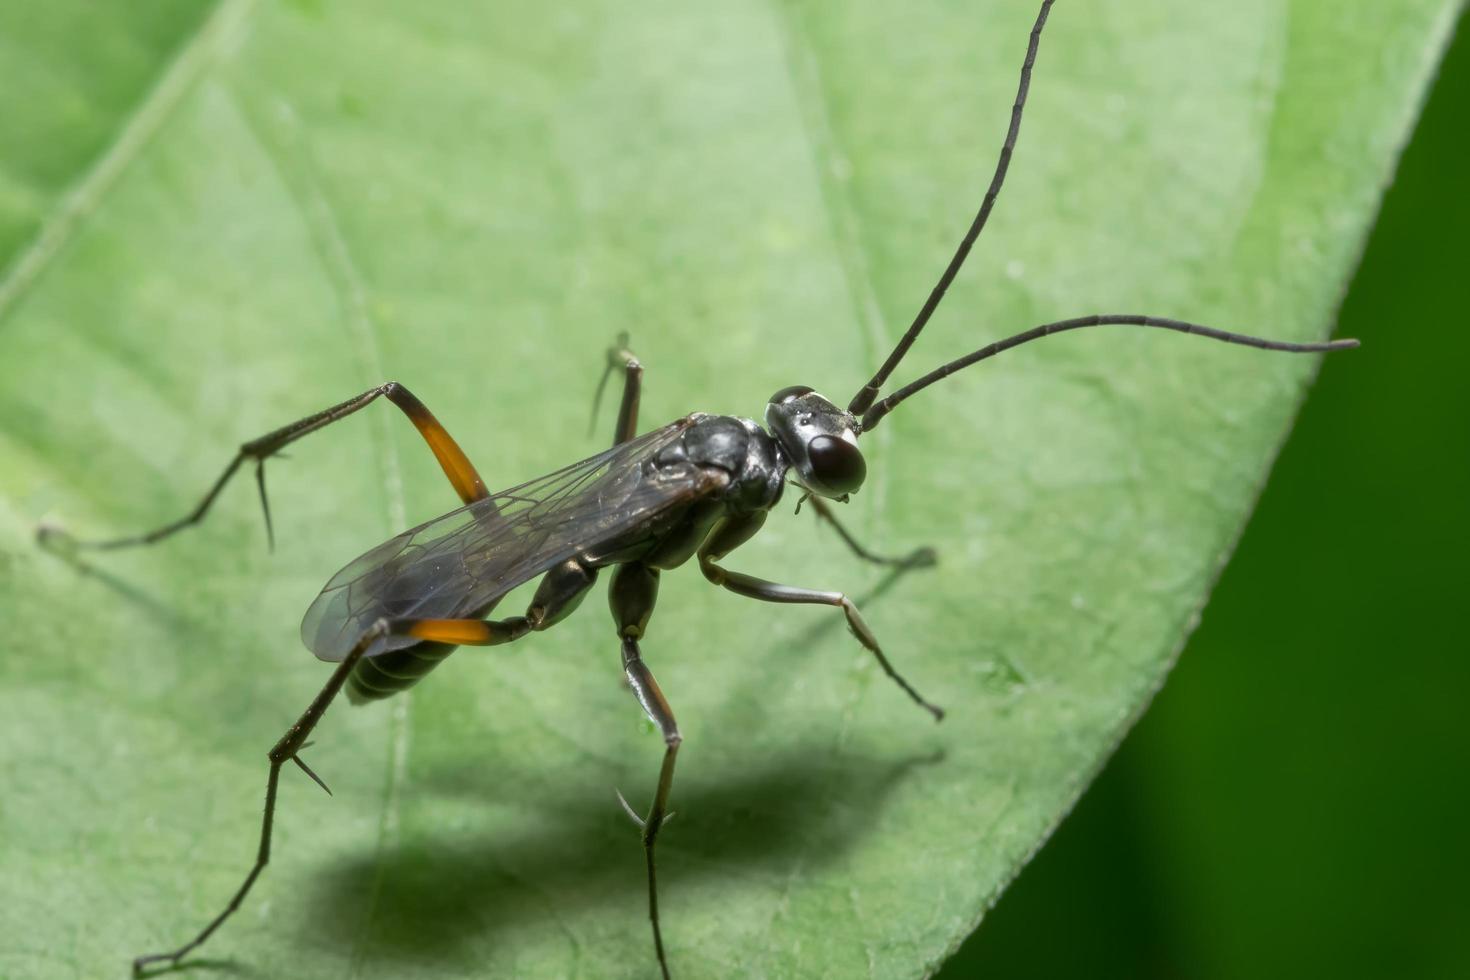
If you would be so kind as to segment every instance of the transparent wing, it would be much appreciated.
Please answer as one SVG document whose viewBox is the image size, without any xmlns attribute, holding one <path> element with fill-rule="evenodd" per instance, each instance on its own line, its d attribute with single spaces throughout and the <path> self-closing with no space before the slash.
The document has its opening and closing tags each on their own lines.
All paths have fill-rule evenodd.
<svg viewBox="0 0 1470 980">
<path fill-rule="evenodd" d="M 510 590 L 570 557 L 596 552 L 599 545 L 627 535 L 679 503 L 692 501 L 715 487 L 713 479 L 697 466 L 653 467 L 653 457 L 695 422 L 693 415 L 545 476 L 470 504 L 400 534 L 357 558 L 333 577 L 306 613 L 301 630 L 303 641 L 320 659 L 339 662 L 377 618 L 460 618 L 482 615 Z M 411 637 L 391 637 L 367 653 L 372 656 L 416 643 Z"/>
</svg>

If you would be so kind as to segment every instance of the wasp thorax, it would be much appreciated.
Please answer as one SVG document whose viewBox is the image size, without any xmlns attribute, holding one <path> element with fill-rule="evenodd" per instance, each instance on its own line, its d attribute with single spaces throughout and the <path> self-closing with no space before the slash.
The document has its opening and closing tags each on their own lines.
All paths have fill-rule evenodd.
<svg viewBox="0 0 1470 980">
<path fill-rule="evenodd" d="M 766 413 L 767 424 L 789 460 L 796 482 L 814 494 L 841 500 L 861 487 L 866 473 L 866 466 L 857 444 L 857 423 L 853 416 L 807 386 L 793 386 L 780 390 L 771 397 Z"/>
</svg>

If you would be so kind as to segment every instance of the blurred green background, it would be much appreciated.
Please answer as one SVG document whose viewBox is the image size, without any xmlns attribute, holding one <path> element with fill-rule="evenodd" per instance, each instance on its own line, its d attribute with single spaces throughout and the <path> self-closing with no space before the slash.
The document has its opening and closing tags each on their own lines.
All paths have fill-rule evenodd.
<svg viewBox="0 0 1470 980">
<path fill-rule="evenodd" d="M 1464 621 L 1470 494 L 1470 347 L 1466 161 L 1470 148 L 1470 43 L 1463 18 L 1342 309 L 1338 335 L 1362 338 L 1364 350 L 1327 363 L 1198 630 L 1156 702 L 1079 805 L 940 977 L 1470 977 L 1470 844 L 1467 840 L 1470 670 Z"/>
</svg>

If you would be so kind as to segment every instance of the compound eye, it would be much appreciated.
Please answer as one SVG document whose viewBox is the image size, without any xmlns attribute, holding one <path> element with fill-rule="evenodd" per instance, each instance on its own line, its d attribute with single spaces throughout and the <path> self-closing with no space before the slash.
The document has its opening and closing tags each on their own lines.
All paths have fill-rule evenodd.
<svg viewBox="0 0 1470 980">
<path fill-rule="evenodd" d="M 799 397 L 811 393 L 814 389 L 808 386 L 795 385 L 784 388 L 776 392 L 768 401 L 772 404 L 780 405 Z"/>
<path fill-rule="evenodd" d="M 825 487 L 840 494 L 854 492 L 860 488 L 866 476 L 865 462 L 857 447 L 842 439 L 827 435 L 819 435 L 807 443 L 807 451 L 814 479 Z"/>
</svg>

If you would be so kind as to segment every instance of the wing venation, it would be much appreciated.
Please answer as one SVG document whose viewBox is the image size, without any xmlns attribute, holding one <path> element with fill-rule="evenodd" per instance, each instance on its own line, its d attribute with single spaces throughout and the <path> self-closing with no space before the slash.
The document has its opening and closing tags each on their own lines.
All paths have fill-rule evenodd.
<svg viewBox="0 0 1470 980">
<path fill-rule="evenodd" d="M 698 419 L 692 415 L 548 475 L 479 500 L 399 534 L 357 558 L 333 576 L 307 612 L 300 629 L 305 645 L 322 660 L 340 661 L 377 618 L 458 618 L 483 615 L 507 592 L 561 562 L 628 533 L 678 502 L 691 501 L 714 487 L 708 476 L 697 466 L 654 467 L 652 458 Z M 412 638 L 394 636 L 367 653 L 370 657 L 413 644 Z"/>
</svg>

